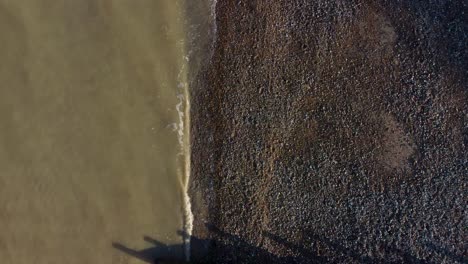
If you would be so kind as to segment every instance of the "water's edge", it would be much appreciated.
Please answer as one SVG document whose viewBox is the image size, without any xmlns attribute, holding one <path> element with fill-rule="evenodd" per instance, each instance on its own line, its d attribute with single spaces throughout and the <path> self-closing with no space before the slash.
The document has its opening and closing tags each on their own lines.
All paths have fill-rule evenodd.
<svg viewBox="0 0 468 264">
<path fill-rule="evenodd" d="M 198 75 L 202 72 L 204 67 L 211 61 L 211 57 L 213 53 L 216 33 L 215 11 L 217 0 L 207 0 L 194 2 L 190 1 L 186 2 L 184 18 L 185 16 L 186 40 L 185 44 L 186 50 L 186 58 L 188 69 L 182 69 L 181 73 L 184 72 L 184 76 L 180 78 L 182 85 L 183 92 L 179 97 L 179 103 L 177 107 L 179 115 L 178 135 L 183 157 L 183 175 L 182 179 L 183 201 L 183 224 L 184 232 L 183 237 L 185 260 L 190 262 L 191 256 L 191 239 L 194 219 L 194 215 L 190 193 L 191 171 L 191 109 L 191 88 L 197 86 L 192 84 L 197 81 Z"/>
</svg>

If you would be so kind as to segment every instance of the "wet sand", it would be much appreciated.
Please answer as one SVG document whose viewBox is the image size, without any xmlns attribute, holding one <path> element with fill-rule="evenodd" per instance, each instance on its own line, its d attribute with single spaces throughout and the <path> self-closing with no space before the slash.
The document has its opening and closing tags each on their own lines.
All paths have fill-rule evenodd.
<svg viewBox="0 0 468 264">
<path fill-rule="evenodd" d="M 392 1 L 220 1 L 216 5 L 216 33 L 213 55 L 192 86 L 192 167 L 191 194 L 195 216 L 193 237 L 194 254 L 208 254 L 205 260 L 219 263 L 466 263 L 467 222 L 466 202 L 468 166 L 467 34 L 466 5 L 463 1 L 440 1 L 429 4 L 422 1 L 399 3 Z"/>
</svg>

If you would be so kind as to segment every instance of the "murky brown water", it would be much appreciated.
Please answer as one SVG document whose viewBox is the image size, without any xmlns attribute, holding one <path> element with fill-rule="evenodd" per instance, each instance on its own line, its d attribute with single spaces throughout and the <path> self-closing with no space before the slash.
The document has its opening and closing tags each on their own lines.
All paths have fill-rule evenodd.
<svg viewBox="0 0 468 264">
<path fill-rule="evenodd" d="M 142 238 L 147 235 L 166 243 L 180 243 L 181 239 L 175 232 L 183 228 L 183 204 L 184 160 L 177 133 L 183 131 L 176 105 L 185 99 L 177 95 L 184 94 L 186 75 L 182 0 L 152 0 L 103 1 L 91 0 L 12 1 L 1 0 L 0 6 L 0 263 L 27 263 L 143 263 L 111 247 L 112 242 L 118 242 L 134 249 L 142 249 L 150 247 Z"/>
</svg>

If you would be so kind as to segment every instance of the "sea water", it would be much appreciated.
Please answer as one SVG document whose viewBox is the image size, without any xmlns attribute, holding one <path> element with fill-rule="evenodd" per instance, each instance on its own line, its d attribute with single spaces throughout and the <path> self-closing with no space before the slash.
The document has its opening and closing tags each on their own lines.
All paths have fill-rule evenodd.
<svg viewBox="0 0 468 264">
<path fill-rule="evenodd" d="M 0 0 L 0 58 L 0 191 L 0 263 L 29 263 L 138 263 L 161 252 L 188 258 L 192 216 L 189 197 L 187 193 L 190 167 L 190 136 L 189 59 L 188 32 L 197 32 L 201 29 L 186 30 L 191 25 L 187 21 L 187 1 L 177 0 L 80 0 L 16 1 Z M 132 250 L 127 252 L 115 248 L 116 243 Z M 154 244 L 144 240 L 144 235 L 158 241 Z M 203 3 L 199 10 L 209 5 Z"/>
</svg>

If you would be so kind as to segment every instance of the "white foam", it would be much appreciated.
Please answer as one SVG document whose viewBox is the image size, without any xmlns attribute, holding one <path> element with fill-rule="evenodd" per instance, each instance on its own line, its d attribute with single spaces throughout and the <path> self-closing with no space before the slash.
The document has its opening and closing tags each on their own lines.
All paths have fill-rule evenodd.
<svg viewBox="0 0 468 264">
<path fill-rule="evenodd" d="M 181 70 L 180 70 L 178 78 L 180 82 L 178 88 L 182 90 L 178 97 L 179 101 L 176 108 L 178 114 L 179 122 L 175 124 L 177 132 L 180 149 L 179 157 L 182 156 L 184 165 L 181 180 L 182 178 L 183 202 L 183 206 L 184 248 L 186 261 L 190 261 L 190 256 L 191 250 L 190 243 L 193 227 L 193 222 L 194 218 L 191 206 L 191 200 L 188 192 L 189 190 L 191 158 L 190 125 L 190 97 L 189 88 L 187 84 L 187 76 L 186 67 L 187 64 L 183 65 Z M 217 36 L 216 11 L 217 0 L 212 0 L 211 7 L 212 30 L 213 38 L 212 43 L 211 54 L 214 50 Z M 184 61 L 189 62 L 189 56 L 184 56 Z M 187 54 L 191 53 L 189 50 Z M 210 54 L 210 60 L 212 55 Z"/>
<path fill-rule="evenodd" d="M 184 166 L 179 172 L 181 180 L 183 204 L 183 224 L 184 234 L 183 238 L 186 262 L 190 260 L 190 242 L 193 226 L 193 215 L 191 209 L 191 201 L 188 193 L 190 174 L 190 104 L 188 86 L 186 82 L 186 75 L 185 64 L 180 70 L 178 78 L 180 82 L 178 88 L 181 90 L 177 97 L 178 101 L 176 108 L 178 115 L 178 123 L 175 124 L 180 150 L 178 157 L 183 159 L 182 161 Z"/>
</svg>

